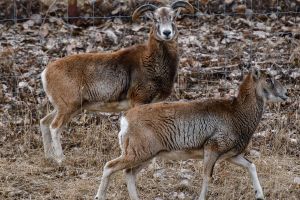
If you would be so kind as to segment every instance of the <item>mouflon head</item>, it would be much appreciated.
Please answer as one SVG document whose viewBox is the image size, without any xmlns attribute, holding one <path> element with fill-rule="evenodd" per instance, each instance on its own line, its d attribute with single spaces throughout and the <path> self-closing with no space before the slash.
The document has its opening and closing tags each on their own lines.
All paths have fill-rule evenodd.
<svg viewBox="0 0 300 200">
<path fill-rule="evenodd" d="M 178 34 L 178 31 L 175 22 L 176 22 L 176 18 L 179 14 L 180 10 L 180 8 L 184 8 L 188 10 L 189 12 L 193 12 L 194 10 L 192 5 L 185 1 L 177 1 L 172 4 L 168 7 L 158 7 L 154 5 L 150 4 L 143 5 L 136 9 L 133 14 L 132 17 L 133 20 L 137 20 L 142 14 L 146 13 L 149 18 L 153 21 L 153 29 L 155 38 L 160 41 L 170 41 L 176 38 Z"/>
<path fill-rule="evenodd" d="M 287 95 L 287 90 L 280 82 L 270 75 L 266 74 L 260 70 L 255 68 L 252 69 L 251 75 L 256 86 L 256 94 L 261 97 L 267 102 L 278 102 L 287 100 L 288 96 Z"/>
</svg>

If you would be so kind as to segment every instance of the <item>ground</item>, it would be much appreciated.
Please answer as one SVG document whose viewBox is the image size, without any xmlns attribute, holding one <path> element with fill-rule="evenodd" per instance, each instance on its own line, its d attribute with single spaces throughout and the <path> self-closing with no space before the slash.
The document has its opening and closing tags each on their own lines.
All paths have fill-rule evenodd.
<svg viewBox="0 0 300 200">
<path fill-rule="evenodd" d="M 62 56 L 83 52 L 112 51 L 138 43 L 144 42 L 148 37 L 150 22 L 145 20 L 139 23 L 132 23 L 128 20 L 110 19 L 96 26 L 80 27 L 69 25 L 59 17 L 52 15 L 48 21 L 39 20 L 39 16 L 16 23 L 0 23 L 0 171 L 0 199 L 92 199 L 99 186 L 103 165 L 120 154 L 117 136 L 119 129 L 119 114 L 82 113 L 69 123 L 62 135 L 63 148 L 66 156 L 65 162 L 61 166 L 44 159 L 39 122 L 52 108 L 45 95 L 41 85 L 40 74 L 48 63 Z M 247 17 L 243 16 L 205 15 L 194 18 L 187 18 L 178 20 L 180 57 L 180 66 L 174 90 L 168 101 L 183 99 L 189 100 L 204 98 L 226 98 L 235 95 L 242 76 L 253 66 L 257 66 L 273 75 L 287 87 L 289 95 L 287 102 L 268 105 L 258 128 L 246 152 L 246 157 L 256 164 L 259 178 L 267 199 L 291 200 L 300 198 L 300 118 L 300 17 L 292 14 L 272 14 Z M 165 161 L 157 160 L 156 164 L 152 164 L 138 175 L 138 189 L 141 199 L 164 199 L 194 199 L 199 195 L 202 182 L 202 161 Z M 254 193 L 249 175 L 245 170 L 225 162 L 216 165 L 212 182 L 209 187 L 209 199 L 221 200 L 236 199 L 254 199 Z M 116 200 L 129 199 L 123 174 L 118 172 L 109 186 L 108 199 Z"/>
</svg>

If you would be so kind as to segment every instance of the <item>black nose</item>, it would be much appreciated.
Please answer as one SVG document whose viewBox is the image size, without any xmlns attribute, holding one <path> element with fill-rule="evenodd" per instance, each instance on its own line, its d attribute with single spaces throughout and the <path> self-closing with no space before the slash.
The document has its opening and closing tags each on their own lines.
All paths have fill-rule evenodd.
<svg viewBox="0 0 300 200">
<path fill-rule="evenodd" d="M 163 34 L 168 37 L 171 33 L 171 31 L 170 30 L 166 30 L 162 32 L 164 33 Z"/>
<path fill-rule="evenodd" d="M 284 100 L 284 101 L 288 99 L 288 97 L 287 96 L 283 96 L 280 98 Z"/>
<path fill-rule="evenodd" d="M 288 96 L 287 92 L 282 95 L 280 95 L 280 98 L 284 100 L 287 100 L 288 98 Z"/>
</svg>

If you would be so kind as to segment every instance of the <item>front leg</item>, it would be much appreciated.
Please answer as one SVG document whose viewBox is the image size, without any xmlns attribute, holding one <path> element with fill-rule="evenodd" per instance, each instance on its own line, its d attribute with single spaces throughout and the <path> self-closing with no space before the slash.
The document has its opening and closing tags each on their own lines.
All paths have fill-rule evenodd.
<svg viewBox="0 0 300 200">
<path fill-rule="evenodd" d="M 241 155 L 239 155 L 228 159 L 227 160 L 232 163 L 238 165 L 247 169 L 250 174 L 252 181 L 255 192 L 256 199 L 259 200 L 263 200 L 264 198 L 263 192 L 258 178 L 256 169 L 255 164 L 251 162 L 245 158 Z"/>
<path fill-rule="evenodd" d="M 153 84 L 149 83 L 148 84 L 148 85 L 141 84 L 137 84 L 129 90 L 129 95 L 131 107 L 134 107 L 139 105 L 148 104 L 156 100 L 156 99 L 159 95 L 159 91 Z"/>
<path fill-rule="evenodd" d="M 214 166 L 219 157 L 219 154 L 211 150 L 206 150 L 205 148 L 204 153 L 204 175 L 203 180 L 201 193 L 199 199 L 200 200 L 204 200 L 206 199 L 206 195 L 208 190 L 208 185 L 211 179 L 213 171 Z"/>
<path fill-rule="evenodd" d="M 136 177 L 139 172 L 149 164 L 149 162 L 145 162 L 145 163 L 139 165 L 133 168 L 131 168 L 124 170 L 125 176 L 126 174 L 126 179 L 128 191 L 129 195 L 131 200 L 139 200 L 137 191 L 136 186 Z"/>
</svg>

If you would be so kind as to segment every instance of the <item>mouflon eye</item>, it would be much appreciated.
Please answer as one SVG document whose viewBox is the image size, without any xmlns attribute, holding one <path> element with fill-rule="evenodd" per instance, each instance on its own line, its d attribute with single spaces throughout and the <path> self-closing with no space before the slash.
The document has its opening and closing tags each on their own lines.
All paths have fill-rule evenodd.
<svg viewBox="0 0 300 200">
<path fill-rule="evenodd" d="M 273 84 L 273 82 L 272 78 L 267 78 L 266 81 L 268 84 Z"/>
</svg>

